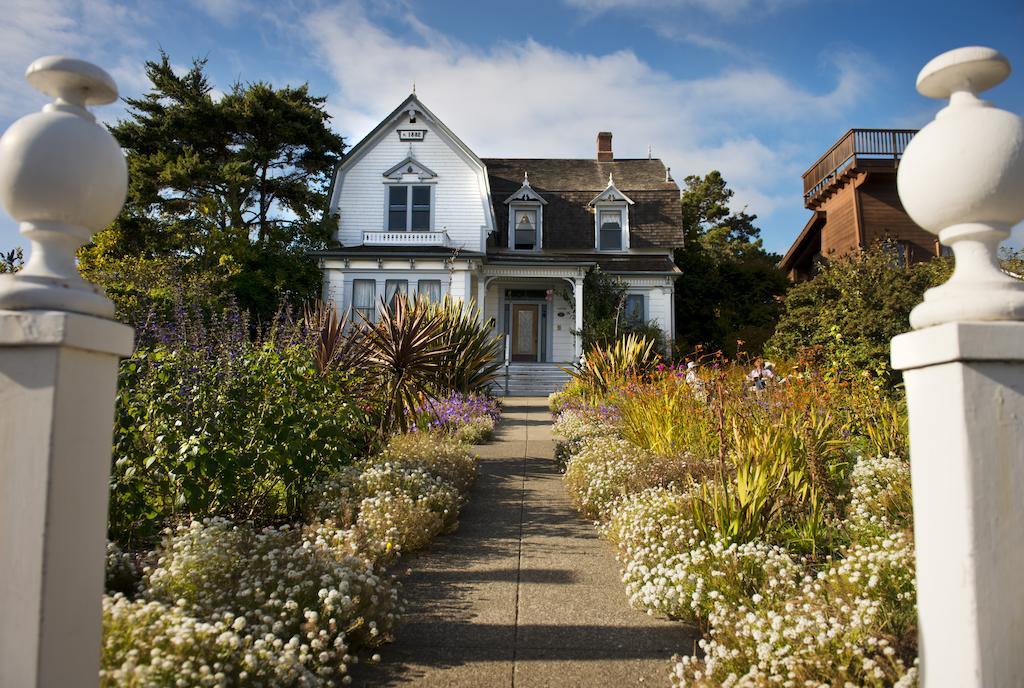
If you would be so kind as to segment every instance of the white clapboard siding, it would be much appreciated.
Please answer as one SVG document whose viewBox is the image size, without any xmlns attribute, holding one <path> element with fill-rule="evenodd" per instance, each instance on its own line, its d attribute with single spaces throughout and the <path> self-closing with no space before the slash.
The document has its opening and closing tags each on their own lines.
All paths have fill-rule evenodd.
<svg viewBox="0 0 1024 688">
<path fill-rule="evenodd" d="M 398 140 L 397 128 L 427 129 L 424 141 L 411 143 L 414 159 L 437 174 L 433 203 L 433 230 L 446 230 L 452 246 L 474 251 L 484 251 L 485 231 L 493 227 L 492 214 L 488 200 L 486 173 L 422 116 L 414 125 L 401 116 L 398 121 L 382 132 L 382 136 L 371 142 L 350 165 L 344 165 L 339 173 L 335 211 L 339 216 L 338 240 L 345 246 L 361 244 L 363 231 L 381 231 L 385 229 L 386 203 L 384 173 L 409 156 L 410 143 Z"/>
</svg>

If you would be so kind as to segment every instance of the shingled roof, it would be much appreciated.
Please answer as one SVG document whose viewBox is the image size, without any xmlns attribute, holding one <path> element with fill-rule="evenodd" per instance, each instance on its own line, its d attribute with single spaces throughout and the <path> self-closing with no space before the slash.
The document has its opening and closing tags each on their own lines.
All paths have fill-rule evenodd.
<svg viewBox="0 0 1024 688">
<path fill-rule="evenodd" d="M 544 209 L 544 249 L 557 250 L 578 250 L 592 247 L 594 239 L 594 216 L 588 202 L 607 187 L 609 175 L 613 176 L 615 186 L 635 202 L 630 208 L 630 247 L 635 248 L 669 248 L 681 245 L 683 240 L 681 207 L 679 201 L 679 188 L 673 180 L 667 180 L 667 170 L 660 159 L 623 159 L 605 162 L 592 159 L 551 159 L 485 158 L 498 229 L 500 246 L 507 245 L 508 210 L 503 201 L 521 187 L 525 172 L 529 172 L 530 185 L 549 202 Z"/>
</svg>

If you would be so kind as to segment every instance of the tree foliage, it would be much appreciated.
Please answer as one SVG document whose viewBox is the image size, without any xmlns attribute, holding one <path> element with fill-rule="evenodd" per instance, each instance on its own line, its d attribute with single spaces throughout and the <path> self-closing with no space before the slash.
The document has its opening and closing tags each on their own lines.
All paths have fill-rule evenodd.
<svg viewBox="0 0 1024 688">
<path fill-rule="evenodd" d="M 791 357 L 813 350 L 829 365 L 848 374 L 869 371 L 882 376 L 890 376 L 889 359 L 890 339 L 909 329 L 909 314 L 913 307 L 920 303 L 926 290 L 945 281 L 951 273 L 952 260 L 937 258 L 928 262 L 902 267 L 895 262 L 891 252 L 880 245 L 831 261 L 812 279 L 794 286 L 785 298 L 784 312 L 767 348 L 772 356 Z"/>
<path fill-rule="evenodd" d="M 718 171 L 712 171 L 703 177 L 691 175 L 684 180 L 684 190 L 681 197 L 685 245 L 675 251 L 675 260 L 683 274 L 676 280 L 676 333 L 679 345 L 687 351 L 698 345 L 713 349 L 722 349 L 731 355 L 736 352 L 737 341 L 743 341 L 745 350 L 757 352 L 772 333 L 781 309 L 780 298 L 790 286 L 787 278 L 776 266 L 779 256 L 764 251 L 755 215 L 729 209 L 729 203 L 734 194 Z"/>
<path fill-rule="evenodd" d="M 174 285 L 195 293 L 235 298 L 241 306 L 262 317 L 269 316 L 282 298 L 296 304 L 315 295 L 321 278 L 309 251 L 327 246 L 332 221 L 325 211 L 330 178 L 344 148 L 342 138 L 329 129 L 324 98 L 311 95 L 307 86 L 277 88 L 262 82 L 234 85 L 220 98 L 204 71 L 206 60 L 196 60 L 185 74 L 176 74 L 167 55 L 162 53 L 159 61 L 145 63 L 152 90 L 141 98 L 126 99 L 128 117 L 110 128 L 126 152 L 130 179 L 127 203 L 118 218 L 81 252 L 81 267 L 87 278 L 102 284 L 129 320 L 150 303 L 166 303 Z"/>
<path fill-rule="evenodd" d="M 629 319 L 625 311 L 625 306 L 628 288 L 625 283 L 595 266 L 588 271 L 584 278 L 582 343 L 585 352 L 593 348 L 611 346 L 623 336 L 631 334 L 636 334 L 652 342 L 660 349 L 665 339 L 665 333 L 653 322 L 633 321 Z M 574 296 L 568 291 L 562 296 L 569 304 L 574 304 Z"/>
<path fill-rule="evenodd" d="M 7 273 L 13 273 L 18 272 L 24 267 L 24 259 L 23 250 L 20 246 L 6 252 L 0 251 L 0 274 Z"/>
</svg>

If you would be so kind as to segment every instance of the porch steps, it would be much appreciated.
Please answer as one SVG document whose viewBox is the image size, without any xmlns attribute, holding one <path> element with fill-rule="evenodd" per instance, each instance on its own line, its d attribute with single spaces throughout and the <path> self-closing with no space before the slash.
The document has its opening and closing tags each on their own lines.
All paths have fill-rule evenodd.
<svg viewBox="0 0 1024 688">
<path fill-rule="evenodd" d="M 560 389 L 569 379 L 569 375 L 560 369 L 571 364 L 539 363 L 513 363 L 507 367 L 507 377 L 503 368 L 495 385 L 495 391 L 498 395 L 507 396 L 546 396 Z"/>
</svg>

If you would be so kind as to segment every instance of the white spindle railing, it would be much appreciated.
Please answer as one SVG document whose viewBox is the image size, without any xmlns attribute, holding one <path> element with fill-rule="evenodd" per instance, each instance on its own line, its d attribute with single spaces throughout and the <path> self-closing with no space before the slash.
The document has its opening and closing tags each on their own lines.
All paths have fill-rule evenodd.
<svg viewBox="0 0 1024 688">
<path fill-rule="evenodd" d="M 363 245 L 388 246 L 448 246 L 450 241 L 448 234 L 444 231 L 411 232 L 403 231 L 363 231 Z"/>
</svg>

